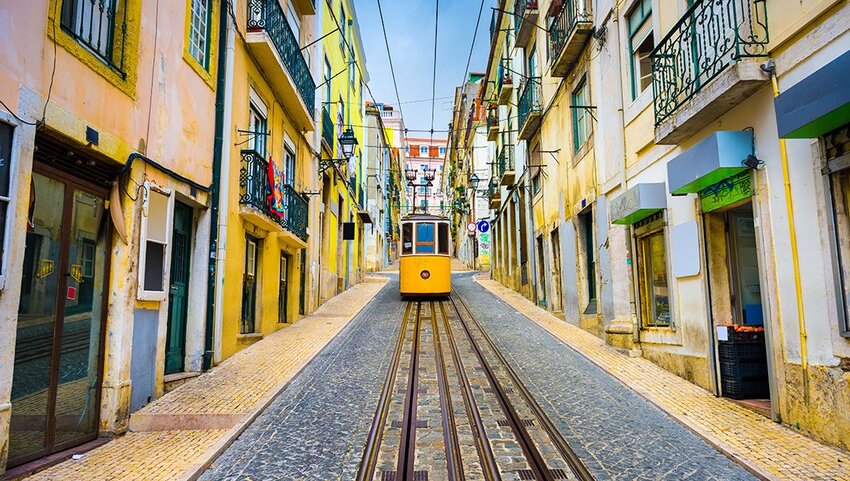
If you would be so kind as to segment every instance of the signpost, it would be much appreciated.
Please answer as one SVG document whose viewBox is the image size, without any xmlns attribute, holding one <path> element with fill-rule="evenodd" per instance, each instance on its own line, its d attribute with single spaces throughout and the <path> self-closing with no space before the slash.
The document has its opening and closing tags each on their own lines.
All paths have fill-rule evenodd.
<svg viewBox="0 0 850 481">
<path fill-rule="evenodd" d="M 486 220 L 482 220 L 478 222 L 477 227 L 478 231 L 481 233 L 485 233 L 489 232 L 490 226 L 488 221 Z"/>
</svg>

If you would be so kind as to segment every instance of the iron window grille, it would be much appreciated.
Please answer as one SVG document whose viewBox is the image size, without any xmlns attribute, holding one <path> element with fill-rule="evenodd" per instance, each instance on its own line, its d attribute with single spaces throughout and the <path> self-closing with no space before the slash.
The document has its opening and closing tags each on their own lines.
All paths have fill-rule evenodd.
<svg viewBox="0 0 850 481">
<path fill-rule="evenodd" d="M 62 0 L 62 6 L 60 24 L 63 30 L 120 75 L 123 80 L 127 77 L 124 68 L 124 57 L 127 31 L 126 12 L 126 1 L 118 0 Z"/>
</svg>

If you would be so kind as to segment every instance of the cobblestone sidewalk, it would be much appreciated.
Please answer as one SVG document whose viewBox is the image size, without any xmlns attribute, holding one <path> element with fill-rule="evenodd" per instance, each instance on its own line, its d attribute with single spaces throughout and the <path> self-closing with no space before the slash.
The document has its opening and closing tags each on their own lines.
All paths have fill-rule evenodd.
<svg viewBox="0 0 850 481">
<path fill-rule="evenodd" d="M 269 335 L 263 340 L 238 353 L 215 368 L 160 398 L 133 415 L 130 424 L 133 431 L 86 454 L 77 460 L 69 460 L 28 477 L 27 481 L 46 480 L 166 480 L 187 479 L 227 447 L 273 399 L 360 311 L 385 285 L 388 279 L 383 277 L 371 277 L 327 302 L 314 313 L 286 328 Z"/>
<path fill-rule="evenodd" d="M 497 297 L 545 329 L 556 338 L 634 390 L 721 451 L 755 474 L 766 479 L 787 480 L 850 480 L 850 455 L 846 452 L 821 444 L 765 417 L 726 399 L 720 398 L 642 358 L 631 358 L 618 352 L 593 335 L 563 321 L 485 275 L 478 275 L 475 280 Z"/>
</svg>

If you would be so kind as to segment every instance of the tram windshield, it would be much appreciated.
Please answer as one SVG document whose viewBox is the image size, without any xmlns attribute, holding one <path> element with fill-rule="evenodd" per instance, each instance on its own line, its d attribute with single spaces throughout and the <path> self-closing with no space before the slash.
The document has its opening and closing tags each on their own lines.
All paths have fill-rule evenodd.
<svg viewBox="0 0 850 481">
<path fill-rule="evenodd" d="M 416 228 L 416 252 L 423 254 L 434 254 L 436 245 L 435 239 L 434 224 L 429 222 L 427 223 L 417 223 Z"/>
</svg>

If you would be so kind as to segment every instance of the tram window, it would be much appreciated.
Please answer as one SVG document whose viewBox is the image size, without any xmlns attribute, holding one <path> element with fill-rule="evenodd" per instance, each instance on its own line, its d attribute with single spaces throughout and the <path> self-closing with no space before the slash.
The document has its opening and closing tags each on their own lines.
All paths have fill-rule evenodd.
<svg viewBox="0 0 850 481">
<path fill-rule="evenodd" d="M 449 225 L 441 222 L 438 226 L 438 236 L 439 254 L 449 254 Z"/>
<path fill-rule="evenodd" d="M 418 223 L 416 229 L 416 254 L 431 254 L 435 253 L 434 223 Z"/>
<path fill-rule="evenodd" d="M 413 224 L 407 223 L 402 225 L 402 254 L 413 254 Z"/>
</svg>

